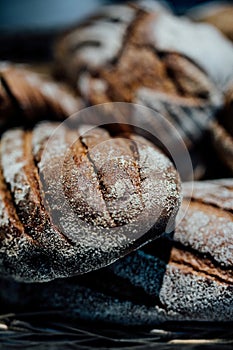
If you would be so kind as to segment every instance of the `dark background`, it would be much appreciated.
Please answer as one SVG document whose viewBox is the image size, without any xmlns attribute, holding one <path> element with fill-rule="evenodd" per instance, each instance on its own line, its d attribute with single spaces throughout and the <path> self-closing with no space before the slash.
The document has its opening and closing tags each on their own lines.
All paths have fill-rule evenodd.
<svg viewBox="0 0 233 350">
<path fill-rule="evenodd" d="M 105 4 L 121 3 L 122 5 L 128 1 L 94 0 L 0 0 L 0 60 L 10 60 L 20 62 L 47 62 L 51 61 L 53 57 L 52 50 L 54 39 L 66 28 L 78 22 L 100 7 Z M 181 15 L 191 8 L 201 4 L 210 2 L 227 3 L 233 3 L 233 0 L 226 1 L 196 0 L 164 0 L 163 2 L 167 2 L 171 8 L 176 14 Z"/>
<path fill-rule="evenodd" d="M 13 30 L 38 29 L 46 30 L 64 27 L 72 23 L 85 16 L 89 13 L 93 11 L 101 5 L 107 3 L 124 3 L 125 1 L 90 0 L 89 0 L 0 0 L 0 31 Z M 211 1 L 191 0 L 168 0 L 167 2 L 171 5 L 172 9 L 178 14 L 182 14 L 189 8 L 196 5 Z M 225 1 L 217 1 L 220 2 L 227 2 Z"/>
</svg>

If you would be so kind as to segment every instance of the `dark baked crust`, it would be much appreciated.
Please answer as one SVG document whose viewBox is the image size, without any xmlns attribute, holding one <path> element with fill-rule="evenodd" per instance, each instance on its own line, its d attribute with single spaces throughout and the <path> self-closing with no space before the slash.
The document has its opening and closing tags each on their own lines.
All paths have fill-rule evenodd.
<svg viewBox="0 0 233 350">
<path fill-rule="evenodd" d="M 178 321 L 233 321 L 233 256 L 232 243 L 233 221 L 233 179 L 215 181 L 194 183 L 194 189 L 192 194 L 192 183 L 183 184 L 184 201 L 182 208 L 187 208 L 187 201 L 191 198 L 190 205 L 184 217 L 177 227 L 173 237 L 161 238 L 145 246 L 141 249 L 116 262 L 108 267 L 88 274 L 69 279 L 50 282 L 46 284 L 16 284 L 9 281 L 4 281 L 0 294 L 5 303 L 10 298 L 11 304 L 15 307 L 33 310 L 46 310 L 48 306 L 54 310 L 65 310 L 64 317 L 131 325 L 154 325 L 161 322 L 173 320 Z"/>
<path fill-rule="evenodd" d="M 60 71 L 90 104 L 94 104 L 112 101 L 121 101 L 132 102 L 145 105 L 159 112 L 171 122 L 183 138 L 189 149 L 193 148 L 197 141 L 201 138 L 209 123 L 222 103 L 221 93 L 216 89 L 216 85 L 223 90 L 233 77 L 233 47 L 213 27 L 193 23 L 185 19 L 179 19 L 166 12 L 157 10 L 146 10 L 140 6 L 120 5 L 115 12 L 109 7 L 104 8 L 99 14 L 63 35 L 57 42 L 55 46 L 55 57 Z"/>
<path fill-rule="evenodd" d="M 206 148 L 205 135 L 211 121 L 215 119 L 224 102 L 223 92 L 233 79 L 233 45 L 214 28 L 206 24 L 197 24 L 183 17 L 179 18 L 164 10 L 157 8 L 145 8 L 139 4 L 120 5 L 105 7 L 94 16 L 81 23 L 65 33 L 55 43 L 54 52 L 58 74 L 64 79 L 91 105 L 108 102 L 130 102 L 148 107 L 159 113 L 170 122 L 182 138 L 191 155 L 194 171 L 194 178 L 198 179 L 208 172 L 207 167 L 208 160 L 203 162 L 203 148 Z M 154 122 L 153 129 L 158 129 L 156 117 L 154 112 Z M 189 180 L 185 175 L 181 174 L 183 180 Z M 168 139 L 173 142 L 171 131 Z M 178 148 L 174 141 L 173 148 Z"/>
<path fill-rule="evenodd" d="M 2 62 L 0 65 L 0 126 L 1 130 L 17 125 L 18 126 L 24 125 L 31 126 L 41 120 L 62 120 L 81 109 L 84 105 L 79 98 L 64 85 L 55 81 L 48 77 L 41 74 L 37 73 L 28 67 L 23 65 L 18 65 Z"/>
<path fill-rule="evenodd" d="M 165 230 L 169 220 L 174 221 L 180 202 L 179 189 L 179 178 L 172 164 L 160 151 L 144 138 L 134 135 L 111 137 L 108 132 L 98 128 L 85 134 L 79 138 L 81 130 L 72 130 L 62 124 L 54 135 L 51 142 L 47 143 L 58 124 L 48 123 L 39 124 L 32 132 L 19 129 L 9 130 L 3 136 L 1 142 L 1 233 L 0 264 L 1 274 L 23 281 L 47 281 L 59 277 L 65 277 L 86 272 L 109 264 L 147 241 L 155 238 Z"/>
</svg>

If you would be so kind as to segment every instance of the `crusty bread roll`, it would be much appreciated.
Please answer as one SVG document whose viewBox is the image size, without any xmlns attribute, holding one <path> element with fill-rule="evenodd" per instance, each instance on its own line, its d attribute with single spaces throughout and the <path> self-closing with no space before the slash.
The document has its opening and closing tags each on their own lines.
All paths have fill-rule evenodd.
<svg viewBox="0 0 233 350">
<path fill-rule="evenodd" d="M 47 122 L 37 125 L 31 132 L 20 129 L 8 130 L 1 139 L 0 220 L 1 233 L 0 256 L 0 271 L 2 275 L 9 276 L 22 281 L 47 281 L 60 277 L 67 277 L 97 269 L 112 262 L 146 242 L 159 236 L 165 231 L 168 223 L 173 224 L 180 202 L 179 177 L 171 162 L 152 143 L 141 137 L 133 134 L 113 137 L 106 131 L 98 128 L 85 132 L 85 128 L 74 129 L 62 124 L 56 132 L 57 124 Z"/>
</svg>

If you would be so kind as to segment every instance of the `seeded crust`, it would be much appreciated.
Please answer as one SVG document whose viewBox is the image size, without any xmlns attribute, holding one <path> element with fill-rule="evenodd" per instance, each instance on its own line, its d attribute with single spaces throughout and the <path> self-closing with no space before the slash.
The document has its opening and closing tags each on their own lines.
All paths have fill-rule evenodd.
<svg viewBox="0 0 233 350">
<path fill-rule="evenodd" d="M 55 59 L 60 73 L 84 98 L 88 103 L 93 104 L 115 101 L 131 102 L 147 106 L 159 112 L 172 123 L 184 140 L 189 150 L 193 150 L 197 142 L 201 138 L 209 123 L 223 102 L 221 93 L 217 88 L 224 90 L 233 77 L 233 46 L 212 27 L 204 24 L 196 24 L 186 19 L 179 19 L 160 9 L 149 9 L 143 8 L 138 5 L 122 5 L 103 8 L 100 13 L 68 31 L 57 42 L 55 46 Z"/>
<path fill-rule="evenodd" d="M 31 131 L 16 129 L 8 130 L 1 139 L 0 187 L 1 203 L 0 237 L 1 241 L 0 256 L 0 270 L 2 275 L 10 276 L 19 281 L 36 282 L 47 281 L 60 277 L 66 277 L 97 269 L 110 263 L 148 241 L 157 237 L 164 232 L 169 221 L 174 221 L 180 202 L 179 178 L 171 162 L 152 144 L 144 138 L 132 134 L 113 137 L 105 130 L 97 129 L 85 133 L 85 126 L 77 130 L 70 129 L 62 124 L 55 133 L 58 124 L 45 122 L 38 125 Z"/>
<path fill-rule="evenodd" d="M 229 39 L 233 42 L 233 20 L 232 22 L 233 14 L 233 6 L 230 2 L 218 1 L 220 2 L 209 3 L 195 7 L 195 8 L 188 11 L 187 15 L 192 19 L 199 22 L 204 22 L 210 24 L 214 26 L 219 30 Z"/>
<path fill-rule="evenodd" d="M 41 74 L 34 72 L 26 66 L 22 65 L 18 65 L 2 62 L 0 65 L 0 130 L 3 130 L 13 125 L 19 126 L 24 125 L 32 126 L 37 122 L 44 119 L 55 120 L 62 120 L 81 109 L 83 106 L 81 99 L 76 96 L 63 84 L 55 82 Z"/>
<path fill-rule="evenodd" d="M 233 85 L 231 85 L 227 91 L 225 95 L 225 102 L 224 107 L 219 115 L 218 121 L 212 122 L 210 125 L 210 134 L 215 148 L 219 156 L 222 160 L 228 167 L 233 174 Z"/>
<path fill-rule="evenodd" d="M 233 179 L 226 179 L 208 182 L 195 182 L 192 192 L 192 183 L 183 184 L 183 193 L 184 197 L 182 209 L 186 208 L 187 201 L 191 200 L 188 210 L 186 214 L 175 230 L 173 237 L 160 238 L 107 267 L 85 275 L 71 278 L 64 280 L 60 279 L 46 284 L 29 284 L 17 283 L 4 279 L 0 293 L 2 299 L 5 303 L 10 301 L 13 308 L 35 310 L 60 310 L 65 317 L 93 321 L 131 325 L 148 325 L 152 326 L 165 321 L 233 321 L 233 254 L 232 243 L 233 221 Z"/>
</svg>

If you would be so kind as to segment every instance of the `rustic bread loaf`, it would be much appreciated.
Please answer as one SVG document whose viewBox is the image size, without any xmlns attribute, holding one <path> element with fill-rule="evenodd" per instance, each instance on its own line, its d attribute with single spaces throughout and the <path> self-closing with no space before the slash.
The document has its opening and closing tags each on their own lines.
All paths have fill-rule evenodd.
<svg viewBox="0 0 233 350">
<path fill-rule="evenodd" d="M 70 83 L 77 92 L 91 105 L 108 102 L 124 101 L 146 106 L 159 113 L 171 123 L 183 139 L 192 157 L 195 178 L 200 178 L 206 173 L 202 153 L 198 148 L 200 141 L 205 139 L 205 133 L 211 120 L 215 119 L 217 113 L 223 103 L 222 93 L 233 78 L 233 46 L 214 27 L 204 24 L 196 24 L 184 18 L 179 18 L 158 7 L 143 6 L 140 2 L 132 5 L 120 5 L 105 7 L 92 17 L 68 31 L 57 40 L 54 51 L 58 74 Z M 153 129 L 158 129 L 157 121 L 155 117 Z M 172 140 L 172 132 L 167 139 Z"/>
<path fill-rule="evenodd" d="M 161 322 L 174 320 L 179 321 L 233 321 L 233 253 L 232 244 L 233 222 L 233 179 L 217 181 L 195 182 L 192 194 L 192 183 L 183 184 L 184 201 L 181 208 L 187 208 L 187 201 L 191 200 L 189 207 L 186 214 L 176 228 L 173 238 L 160 238 L 107 267 L 85 275 L 63 280 L 58 280 L 43 284 L 31 284 L 17 283 L 4 279 L 0 293 L 3 302 L 10 302 L 14 308 L 31 310 L 60 310 L 64 317 L 131 325 L 154 325 Z"/>
<path fill-rule="evenodd" d="M 7 131 L 1 139 L 0 224 L 1 228 L 0 269 L 2 275 L 11 276 L 17 280 L 34 282 L 39 281 L 47 281 L 59 277 L 66 277 L 97 269 L 110 263 L 146 242 L 157 237 L 164 232 L 168 223 L 174 221 L 180 202 L 178 174 L 170 161 L 152 143 L 141 137 L 133 134 L 111 137 L 107 131 L 97 128 L 87 132 L 87 128 L 72 129 L 63 123 L 55 133 L 57 123 L 43 122 L 30 131 L 15 129 Z"/>
<path fill-rule="evenodd" d="M 1 130 L 13 125 L 33 125 L 37 122 L 44 119 L 57 120 L 61 120 L 80 110 L 83 106 L 81 99 L 74 95 L 65 85 L 56 82 L 38 73 L 32 71 L 29 67 L 22 65 L 18 65 L 2 62 L 0 65 L 0 126 Z"/>
<path fill-rule="evenodd" d="M 145 105 L 159 112 L 170 121 L 177 129 L 190 149 L 195 142 L 200 139 L 210 120 L 215 114 L 222 102 L 221 93 L 217 90 L 215 84 L 222 90 L 233 78 L 233 46 L 212 27 L 204 24 L 196 24 L 186 19 L 179 19 L 164 11 L 154 9 L 146 9 L 137 5 L 121 5 L 112 7 L 105 7 L 97 14 L 69 31 L 58 40 L 55 46 L 55 57 L 59 70 L 89 103 L 94 104 L 112 101 L 121 101 L 132 102 Z"/>
</svg>

